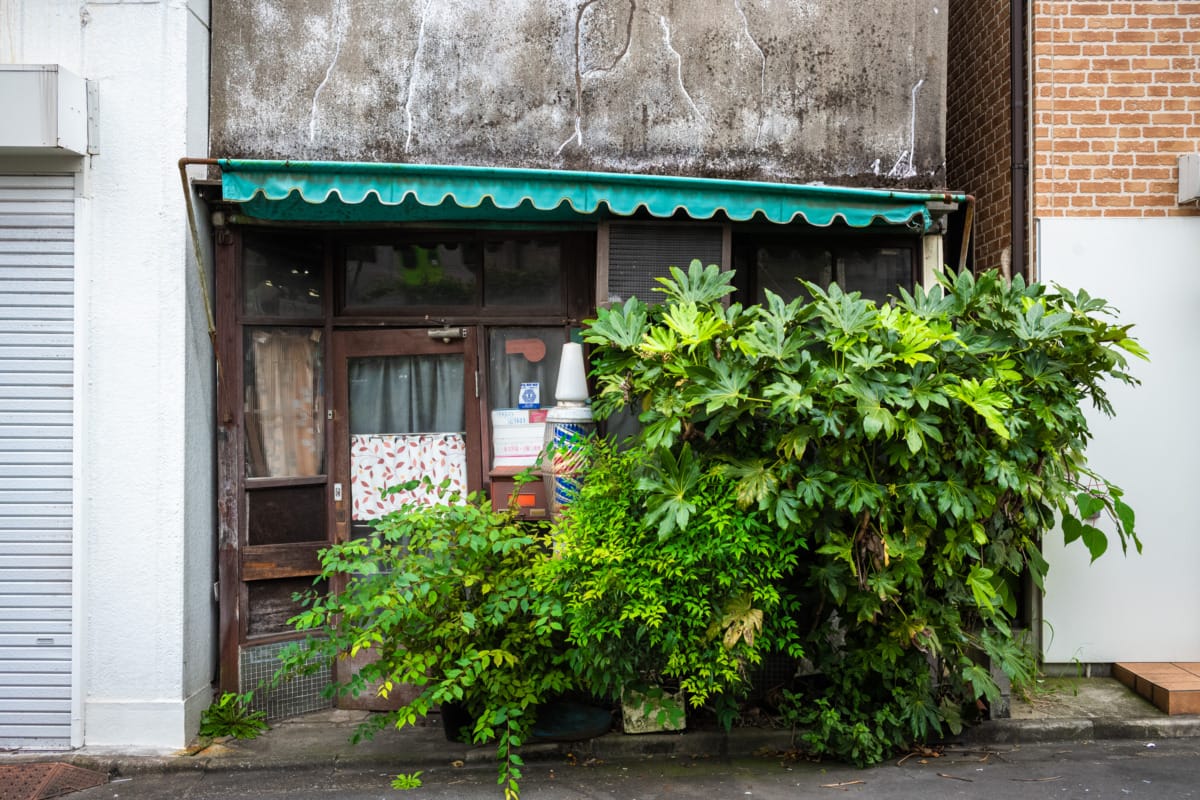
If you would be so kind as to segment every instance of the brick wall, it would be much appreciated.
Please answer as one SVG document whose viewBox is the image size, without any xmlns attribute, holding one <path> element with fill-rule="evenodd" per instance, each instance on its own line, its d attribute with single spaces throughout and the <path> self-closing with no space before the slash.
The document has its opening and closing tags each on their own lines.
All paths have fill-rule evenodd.
<svg viewBox="0 0 1200 800">
<path fill-rule="evenodd" d="M 976 196 L 976 217 L 974 225 L 974 263 L 977 270 L 999 267 L 1011 241 L 1011 167 L 1010 28 L 1008 3 L 991 0 L 951 0 L 948 7 L 950 56 L 947 81 L 947 183 L 950 188 Z"/>
<path fill-rule="evenodd" d="M 1041 217 L 1076 216 L 1151 217 L 1200 214 L 1194 203 L 1181 207 L 1176 202 L 1178 154 L 1200 151 L 1200 2 L 1058 2 L 1034 1 L 1034 214 Z"/>
</svg>

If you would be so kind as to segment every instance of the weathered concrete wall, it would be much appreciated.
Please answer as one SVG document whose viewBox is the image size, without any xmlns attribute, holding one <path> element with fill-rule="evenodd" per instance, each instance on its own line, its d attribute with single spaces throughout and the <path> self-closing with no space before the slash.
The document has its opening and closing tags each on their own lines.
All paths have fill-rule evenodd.
<svg viewBox="0 0 1200 800">
<path fill-rule="evenodd" d="M 213 0 L 211 143 L 213 155 L 270 158 L 425 162 L 671 173 L 767 179 L 918 186 L 940 185 L 944 181 L 946 0 L 891 0 L 882 4 L 843 0 L 302 0 Z"/>
</svg>

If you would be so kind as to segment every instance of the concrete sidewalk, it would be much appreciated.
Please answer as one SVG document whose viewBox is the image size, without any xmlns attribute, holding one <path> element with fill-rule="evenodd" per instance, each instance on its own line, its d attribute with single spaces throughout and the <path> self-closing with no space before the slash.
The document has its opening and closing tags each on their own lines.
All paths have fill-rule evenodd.
<svg viewBox="0 0 1200 800">
<path fill-rule="evenodd" d="M 254 740 L 226 740 L 171 753 L 86 748 L 69 753 L 19 753 L 0 755 L 0 765 L 34 761 L 60 761 L 109 774 L 126 776 L 149 772 L 250 770 L 379 765 L 397 773 L 438 766 L 493 766 L 495 755 L 492 747 L 474 747 L 447 741 L 439 721 L 431 716 L 423 727 L 382 731 L 371 741 L 351 745 L 350 737 L 367 712 L 324 711 L 275 722 L 269 731 Z M 1200 716 L 1168 716 L 1112 678 L 1046 679 L 1034 698 L 1012 700 L 1012 718 L 986 721 L 970 729 L 954 741 L 978 745 L 1114 739 L 1154 740 L 1200 736 Z M 531 744 L 521 750 L 526 760 L 559 759 L 613 763 L 650 756 L 689 756 L 707 758 L 731 758 L 790 751 L 794 745 L 791 730 L 741 726 L 727 734 L 716 731 L 686 731 L 681 733 L 628 735 L 613 733 L 584 742 Z"/>
</svg>

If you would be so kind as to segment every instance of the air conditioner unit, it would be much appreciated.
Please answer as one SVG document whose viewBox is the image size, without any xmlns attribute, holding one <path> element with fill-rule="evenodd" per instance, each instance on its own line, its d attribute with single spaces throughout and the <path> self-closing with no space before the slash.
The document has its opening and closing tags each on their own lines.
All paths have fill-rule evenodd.
<svg viewBox="0 0 1200 800">
<path fill-rule="evenodd" d="M 598 235 L 596 302 L 601 306 L 619 304 L 634 296 L 651 305 L 661 302 L 661 294 L 651 290 L 662 285 L 655 279 L 670 277 L 669 267 L 676 266 L 686 271 L 691 261 L 698 258 L 704 265 L 717 264 L 727 270 L 731 265 L 731 233 L 727 224 L 684 221 L 685 222 L 601 222 Z"/>
<path fill-rule="evenodd" d="M 1178 160 L 1178 166 L 1179 170 L 1177 199 L 1179 204 L 1200 200 L 1200 153 L 1179 155 Z"/>
</svg>

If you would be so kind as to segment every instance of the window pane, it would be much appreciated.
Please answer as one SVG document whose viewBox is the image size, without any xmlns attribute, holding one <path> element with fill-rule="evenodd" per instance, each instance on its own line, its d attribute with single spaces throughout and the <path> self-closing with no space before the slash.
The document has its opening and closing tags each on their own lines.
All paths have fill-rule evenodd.
<svg viewBox="0 0 1200 800">
<path fill-rule="evenodd" d="M 519 241 L 489 242 L 484 249 L 485 304 L 502 306 L 561 307 L 562 285 L 562 263 L 561 246 L 557 241 Z"/>
<path fill-rule="evenodd" d="M 244 409 L 246 436 L 246 469 L 248 477 L 295 477 L 321 475 L 324 471 L 323 349 L 320 329 L 290 328 L 248 328 L 245 335 Z"/>
<path fill-rule="evenodd" d="M 463 354 L 455 353 L 435 355 L 364 357 L 350 359 L 348 364 L 350 433 L 355 434 L 380 434 L 461 433 L 465 431 L 465 366 Z"/>
<path fill-rule="evenodd" d="M 545 430 L 545 411 L 532 411 L 538 407 L 544 409 L 556 404 L 555 390 L 562 346 L 567 340 L 567 332 L 561 328 L 506 327 L 488 330 L 488 384 L 491 409 L 492 463 L 493 467 L 525 467 L 535 463 L 542 449 Z M 520 405 L 530 410 L 515 411 Z"/>
<path fill-rule="evenodd" d="M 912 250 L 901 247 L 858 247 L 843 249 L 836 266 L 838 284 L 848 291 L 860 291 L 865 298 L 881 303 L 897 293 L 898 285 L 912 290 Z"/>
<path fill-rule="evenodd" d="M 252 546 L 326 540 L 325 489 L 323 485 L 254 489 L 247 492 L 248 518 L 248 544 Z"/>
<path fill-rule="evenodd" d="M 802 279 L 812 282 L 824 289 L 835 282 L 846 292 L 860 291 L 865 298 L 883 302 L 897 293 L 897 287 L 912 288 L 912 249 L 902 246 L 892 246 L 802 243 L 798 244 L 762 245 L 755 248 L 756 302 L 763 303 L 767 288 L 787 300 L 806 295 L 798 281 Z"/>
<path fill-rule="evenodd" d="M 481 247 L 473 243 L 452 242 L 448 243 L 426 242 L 417 244 L 353 245 L 347 248 L 345 270 L 345 303 L 347 307 L 400 309 L 429 306 L 472 306 L 476 304 L 481 256 Z"/>
<path fill-rule="evenodd" d="M 539 390 L 539 405 L 544 408 L 554 406 L 556 401 L 554 394 L 562 346 L 567 340 L 566 330 L 560 328 L 507 327 L 490 329 L 488 334 L 489 382 L 489 400 L 492 408 L 515 408 L 522 404 L 520 394 L 522 384 L 537 383 Z"/>
<path fill-rule="evenodd" d="M 766 288 L 788 301 L 804 294 L 799 280 L 807 280 L 825 288 L 834 280 L 834 256 L 828 248 L 820 245 L 795 245 L 761 246 L 756 249 L 757 302 L 764 303 Z"/>
<path fill-rule="evenodd" d="M 321 247 L 310 240 L 293 237 L 284 238 L 247 234 L 243 250 L 243 308 L 246 315 L 298 318 L 320 317 L 323 313 L 323 267 Z"/>
</svg>

